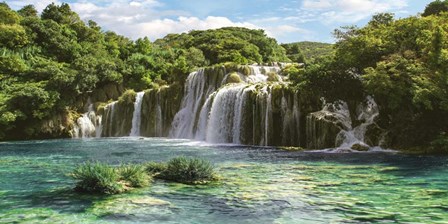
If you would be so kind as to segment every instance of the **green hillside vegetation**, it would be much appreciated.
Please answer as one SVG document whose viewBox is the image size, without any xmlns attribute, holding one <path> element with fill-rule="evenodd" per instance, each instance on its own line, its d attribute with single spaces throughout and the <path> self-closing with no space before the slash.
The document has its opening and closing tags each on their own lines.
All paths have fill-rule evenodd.
<svg viewBox="0 0 448 224">
<path fill-rule="evenodd" d="M 291 61 L 299 63 L 315 63 L 316 59 L 329 56 L 334 53 L 334 45 L 332 44 L 316 42 L 302 41 L 304 42 L 297 42 L 293 43 L 283 44 L 281 46 L 286 49 L 287 56 Z"/>
<path fill-rule="evenodd" d="M 115 100 L 127 89 L 139 91 L 163 84 L 183 83 L 189 73 L 199 67 L 226 62 L 233 62 L 241 64 L 256 63 L 264 63 L 287 60 L 284 49 L 278 45 L 275 39 L 267 37 L 263 30 L 253 30 L 242 28 L 227 28 L 170 35 L 153 43 L 147 38 L 141 38 L 134 41 L 128 38 L 109 31 L 105 31 L 94 21 L 83 22 L 76 13 L 71 10 L 68 4 L 49 4 L 39 16 L 33 5 L 28 5 L 17 11 L 12 10 L 6 3 L 0 3 L 0 139 L 15 139 L 61 137 L 58 133 L 54 136 L 40 136 L 42 122 L 55 116 L 77 116 L 76 113 L 84 111 L 83 104 L 90 93 L 97 91 L 105 92 L 102 101 Z"/>
</svg>

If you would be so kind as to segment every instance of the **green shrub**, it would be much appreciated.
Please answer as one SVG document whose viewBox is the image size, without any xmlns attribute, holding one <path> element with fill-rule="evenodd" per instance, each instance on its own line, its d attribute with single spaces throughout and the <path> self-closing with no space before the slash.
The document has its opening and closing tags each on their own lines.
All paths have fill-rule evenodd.
<svg viewBox="0 0 448 224">
<path fill-rule="evenodd" d="M 146 170 L 148 173 L 155 176 L 159 174 L 167 169 L 167 165 L 166 163 L 158 162 L 150 162 L 146 164 L 145 163 Z"/>
<path fill-rule="evenodd" d="M 120 176 L 120 180 L 128 187 L 136 188 L 137 187 L 144 187 L 149 186 L 150 182 L 152 179 L 147 173 L 145 168 L 147 168 L 145 166 L 141 165 L 122 165 L 116 169 Z"/>
<path fill-rule="evenodd" d="M 436 139 L 431 142 L 431 148 L 433 152 L 448 153 L 448 135 L 444 132 L 443 132 L 439 135 L 438 135 Z"/>
<path fill-rule="evenodd" d="M 197 158 L 178 157 L 170 160 L 167 164 L 166 169 L 157 176 L 158 178 L 177 182 L 191 184 L 202 184 L 207 183 L 211 181 L 216 180 L 216 176 L 214 170 L 214 168 L 211 163 L 205 160 Z"/>
<path fill-rule="evenodd" d="M 122 193 L 125 189 L 124 185 L 120 181 L 120 176 L 113 167 L 109 166 L 109 165 L 96 162 L 97 163 L 86 163 L 79 166 L 71 173 L 71 177 L 78 181 L 75 188 L 76 191 L 93 193 L 112 194 Z"/>
<path fill-rule="evenodd" d="M 129 89 L 124 92 L 122 96 L 119 97 L 118 102 L 130 105 L 128 104 L 133 104 L 136 98 L 136 94 L 137 95 L 135 91 L 131 89 Z"/>
</svg>

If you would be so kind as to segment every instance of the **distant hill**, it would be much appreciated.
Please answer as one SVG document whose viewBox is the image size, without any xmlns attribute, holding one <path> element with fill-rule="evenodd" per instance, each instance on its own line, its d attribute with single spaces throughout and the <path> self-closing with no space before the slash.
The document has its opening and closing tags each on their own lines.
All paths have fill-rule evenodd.
<svg viewBox="0 0 448 224">
<path fill-rule="evenodd" d="M 305 41 L 303 42 L 297 42 L 293 43 L 283 44 L 281 46 L 286 49 L 287 54 L 290 59 L 295 62 L 305 62 L 309 63 L 314 61 L 317 58 L 330 55 L 334 53 L 333 44 L 324 43 L 316 42 Z"/>
</svg>

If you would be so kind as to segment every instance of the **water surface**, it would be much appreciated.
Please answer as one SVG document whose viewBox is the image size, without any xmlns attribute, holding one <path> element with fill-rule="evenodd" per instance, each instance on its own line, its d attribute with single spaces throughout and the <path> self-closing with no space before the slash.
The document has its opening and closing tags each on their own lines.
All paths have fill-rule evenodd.
<svg viewBox="0 0 448 224">
<path fill-rule="evenodd" d="M 0 223 L 22 222 L 61 223 L 267 223 L 387 223 L 395 222 L 406 223 L 448 223 L 448 157 L 411 156 L 388 153 L 335 153 L 285 152 L 273 148 L 227 145 L 210 145 L 186 140 L 123 138 L 6 142 L 0 144 Z M 78 194 L 71 191 L 75 183 L 67 175 L 78 164 L 88 161 L 101 161 L 116 165 L 123 163 L 141 163 L 149 161 L 166 161 L 179 155 L 196 156 L 208 159 L 215 165 L 222 179 L 221 183 L 204 186 L 196 186 L 156 181 L 150 187 L 120 195 L 107 197 Z"/>
</svg>

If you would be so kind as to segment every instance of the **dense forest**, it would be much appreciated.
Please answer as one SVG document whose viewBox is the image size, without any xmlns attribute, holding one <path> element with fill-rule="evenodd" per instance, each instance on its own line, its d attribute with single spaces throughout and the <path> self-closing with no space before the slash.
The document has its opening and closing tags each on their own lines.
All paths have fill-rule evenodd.
<svg viewBox="0 0 448 224">
<path fill-rule="evenodd" d="M 328 101 L 343 100 L 349 102 L 359 102 L 367 96 L 373 96 L 380 108 L 380 116 L 377 122 L 379 128 L 387 132 L 387 145 L 394 148 L 411 149 L 430 149 L 448 152 L 448 15 L 448 1 L 436 1 L 428 5 L 423 14 L 396 20 L 393 14 L 387 13 L 376 14 L 365 27 L 348 26 L 334 31 L 336 45 L 307 42 L 303 42 L 279 45 L 276 40 L 267 36 L 263 30 L 252 30 L 244 28 L 227 28 L 168 35 L 164 38 L 152 42 L 147 38 L 132 40 L 110 31 L 105 31 L 93 21 L 85 22 L 64 3 L 60 5 L 52 4 L 46 7 L 40 15 L 31 4 L 17 11 L 12 10 L 6 3 L 0 3 L 0 139 L 18 139 L 41 138 L 40 131 L 45 121 L 61 114 L 77 114 L 83 111 L 83 103 L 91 92 L 103 91 L 102 101 L 116 100 L 127 88 L 139 91 L 163 85 L 183 84 L 189 73 L 197 68 L 230 62 L 238 64 L 285 62 L 297 62 L 284 68 L 282 72 L 291 82 L 291 88 L 315 109 L 319 109 L 322 96 Z"/>
</svg>

